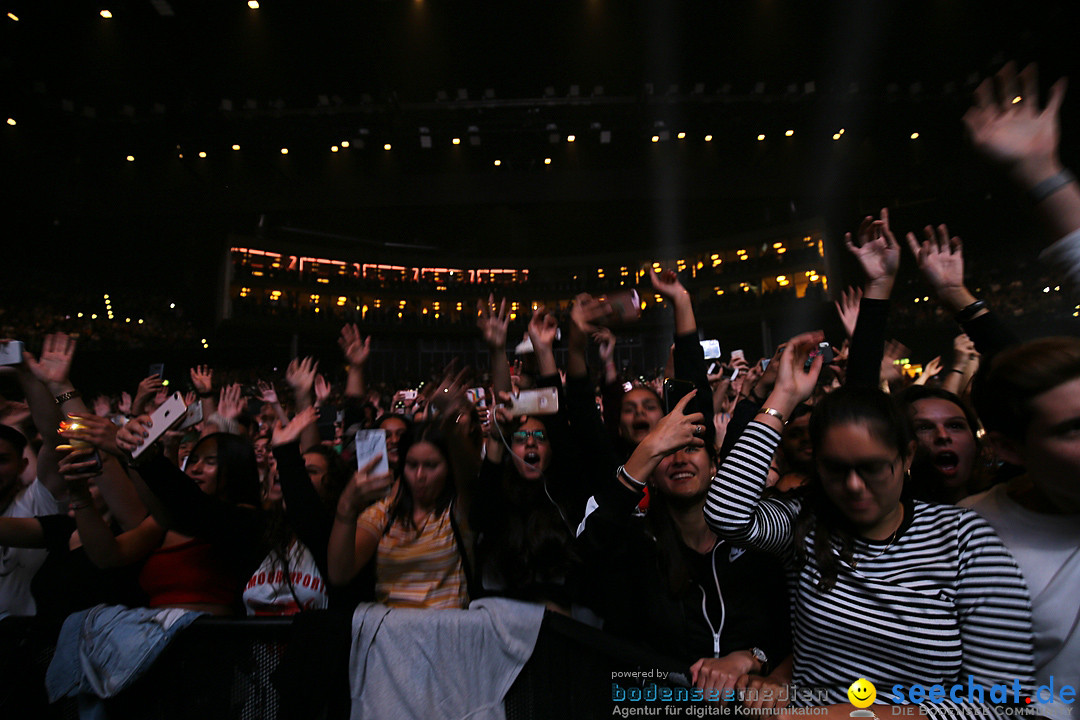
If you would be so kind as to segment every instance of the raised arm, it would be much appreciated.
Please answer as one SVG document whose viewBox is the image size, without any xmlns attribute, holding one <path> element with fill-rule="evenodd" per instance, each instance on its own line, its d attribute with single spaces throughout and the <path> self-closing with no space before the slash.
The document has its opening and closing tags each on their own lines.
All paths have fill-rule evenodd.
<svg viewBox="0 0 1080 720">
<path fill-rule="evenodd" d="M 804 365 L 824 335 L 820 331 L 799 335 L 787 343 L 779 359 L 776 382 L 756 420 L 748 426 L 722 463 L 710 489 L 705 508 L 705 517 L 712 530 L 720 536 L 738 543 L 744 543 L 777 554 L 786 555 L 792 547 L 792 528 L 797 508 L 792 502 L 773 499 L 762 499 L 771 459 L 779 442 L 783 424 L 798 404 L 810 396 L 814 389 L 823 364 L 823 356 L 817 355 L 807 370 Z"/>
<path fill-rule="evenodd" d="M 367 523 L 363 528 L 358 527 L 359 518 L 364 511 L 370 509 L 381 498 L 385 496 L 391 485 L 391 474 L 376 476 L 371 473 L 382 457 L 376 456 L 357 472 L 346 486 L 339 500 L 327 552 L 328 581 L 335 585 L 346 585 L 373 559 L 382 532 L 373 532 Z M 381 522 L 386 522 L 386 512 L 380 514 Z"/>
<path fill-rule="evenodd" d="M 553 348 L 558 327 L 558 323 L 555 317 L 549 313 L 541 305 L 534 312 L 528 326 L 528 333 L 533 346 L 537 362 L 539 375 L 543 377 L 557 375 L 558 369 L 555 360 Z"/>
<path fill-rule="evenodd" d="M 319 363 L 312 357 L 307 357 L 302 359 L 296 358 L 291 361 L 286 372 L 286 379 L 293 392 L 295 407 L 297 413 L 313 406 L 313 389 Z M 309 425 L 303 428 L 300 438 L 301 452 L 320 443 L 317 427 Z"/>
<path fill-rule="evenodd" d="M 965 113 L 963 120 L 974 145 L 979 152 L 1005 168 L 1016 183 L 1029 195 L 1046 227 L 1051 240 L 1058 240 L 1080 229 L 1080 190 L 1075 176 L 1062 165 L 1059 155 L 1060 137 L 1060 112 L 1067 84 L 1064 78 L 1053 84 L 1046 107 L 1040 109 L 1037 67 L 1032 63 L 1017 74 L 1015 63 L 1009 62 L 992 78 L 987 78 L 975 89 L 973 106 Z"/>
<path fill-rule="evenodd" d="M 371 344 L 371 336 L 364 338 L 355 324 L 346 324 L 342 329 L 338 342 L 349 365 L 344 394 L 346 398 L 352 398 L 363 402 L 366 390 L 364 378 L 364 368 L 370 356 Z"/>
<path fill-rule="evenodd" d="M 888 210 L 883 207 L 878 220 L 865 216 L 854 239 L 850 233 L 845 234 L 845 245 L 858 261 L 866 277 L 863 296 L 851 342 L 847 373 L 847 384 L 874 387 L 879 384 L 881 362 L 884 350 L 885 322 L 888 312 L 888 302 L 900 264 L 900 247 L 890 227 Z"/>
<path fill-rule="evenodd" d="M 486 302 L 478 301 L 477 305 L 479 317 L 477 323 L 482 333 L 484 341 L 490 351 L 493 388 L 496 398 L 501 393 L 512 393 L 511 373 L 506 354 L 506 341 L 509 319 L 505 297 L 501 300 L 497 312 L 493 310 L 495 297 L 491 295 Z"/>
</svg>

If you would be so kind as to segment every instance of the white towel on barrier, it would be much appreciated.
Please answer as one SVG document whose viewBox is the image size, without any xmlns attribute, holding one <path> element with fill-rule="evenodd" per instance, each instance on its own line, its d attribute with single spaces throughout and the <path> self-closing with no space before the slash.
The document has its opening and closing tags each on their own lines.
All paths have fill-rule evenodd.
<svg viewBox="0 0 1080 720">
<path fill-rule="evenodd" d="M 544 605 L 499 598 L 483 598 L 473 602 L 468 610 L 438 610 L 394 609 L 374 604 L 361 604 L 353 615 L 353 640 L 350 661 L 351 720 L 423 719 L 470 720 L 505 720 L 503 699 L 533 651 L 544 615 Z"/>
</svg>

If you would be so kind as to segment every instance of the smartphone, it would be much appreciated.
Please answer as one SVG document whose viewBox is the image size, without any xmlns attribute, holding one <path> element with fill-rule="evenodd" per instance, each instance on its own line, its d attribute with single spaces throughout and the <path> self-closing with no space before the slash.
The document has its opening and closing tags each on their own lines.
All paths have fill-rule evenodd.
<svg viewBox="0 0 1080 720">
<path fill-rule="evenodd" d="M 372 475 L 381 475 L 389 473 L 388 456 L 386 442 L 386 431 L 382 429 L 370 429 L 368 430 L 358 430 L 355 437 L 356 458 L 358 470 L 365 467 L 375 455 L 381 455 L 381 458 L 372 471 Z"/>
<path fill-rule="evenodd" d="M 513 400 L 511 410 L 514 417 L 525 415 L 548 415 L 557 413 L 559 408 L 557 387 L 544 387 L 530 390 L 522 390 Z"/>
<path fill-rule="evenodd" d="M 709 366 L 707 370 L 707 375 L 711 376 L 715 375 L 719 373 L 723 370 L 723 366 L 719 363 L 714 361 Z"/>
<path fill-rule="evenodd" d="M 717 359 L 721 357 L 721 351 L 719 341 L 715 339 L 700 340 L 704 355 L 704 358 L 708 360 Z"/>
<path fill-rule="evenodd" d="M 741 360 L 745 362 L 745 355 L 743 349 L 737 349 L 732 351 L 731 356 L 731 360 L 733 361 L 737 360 Z"/>
<path fill-rule="evenodd" d="M 133 459 L 138 457 L 168 430 L 185 416 L 187 408 L 180 393 L 176 392 L 169 397 L 151 416 L 152 427 L 148 428 L 149 435 L 132 453 Z"/>
<path fill-rule="evenodd" d="M 821 342 L 816 350 L 811 352 L 803 368 L 808 370 L 811 366 L 815 357 L 819 355 L 823 356 L 823 366 L 831 364 L 834 358 L 834 350 L 828 342 Z"/>
<path fill-rule="evenodd" d="M 466 395 L 470 403 L 471 403 L 478 408 L 486 408 L 486 402 L 485 389 L 482 387 L 477 387 L 466 390 Z"/>
<path fill-rule="evenodd" d="M 148 376 L 152 376 L 156 375 L 160 378 L 164 379 L 164 365 L 165 364 L 161 363 L 150 364 L 149 369 Z"/>
<path fill-rule="evenodd" d="M 689 381 L 670 378 L 665 378 L 663 385 L 663 398 L 665 406 L 665 414 L 670 414 L 681 399 L 696 388 L 695 384 Z"/>
<path fill-rule="evenodd" d="M 611 310 L 611 321 L 620 323 L 637 320 L 641 314 L 640 297 L 636 290 L 632 289 L 613 293 L 607 297 L 605 301 Z"/>
<path fill-rule="evenodd" d="M 203 410 L 202 403 L 197 401 L 188 407 L 181 422 L 177 429 L 184 430 L 197 424 L 203 420 Z"/>
<path fill-rule="evenodd" d="M 0 365 L 16 365 L 23 362 L 24 345 L 22 341 L 12 340 L 0 344 Z"/>
<path fill-rule="evenodd" d="M 402 390 L 402 396 L 404 400 L 415 400 L 418 394 L 418 390 L 413 389 Z"/>
</svg>

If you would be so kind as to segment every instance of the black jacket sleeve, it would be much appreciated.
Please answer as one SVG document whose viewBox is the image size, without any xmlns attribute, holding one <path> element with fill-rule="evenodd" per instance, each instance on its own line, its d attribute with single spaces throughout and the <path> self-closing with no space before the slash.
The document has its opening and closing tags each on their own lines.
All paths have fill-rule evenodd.
<svg viewBox="0 0 1080 720">
<path fill-rule="evenodd" d="M 860 303 L 859 314 L 851 342 L 845 384 L 851 387 L 879 387 L 886 332 L 886 325 L 890 304 L 889 300 L 863 298 Z"/>
<path fill-rule="evenodd" d="M 704 416 L 705 442 L 710 446 L 715 443 L 715 429 L 713 423 L 714 409 L 712 403 L 712 396 L 707 377 L 707 369 L 705 365 L 703 351 L 696 333 L 692 333 L 675 337 L 674 348 L 674 369 L 676 378 L 693 382 L 697 389 L 697 394 L 687 407 L 692 412 L 700 412 Z"/>
<path fill-rule="evenodd" d="M 299 447 L 299 442 L 272 448 L 277 465 L 289 525 L 299 539 L 310 551 L 323 577 L 328 577 L 327 565 L 328 545 L 332 527 L 332 519 L 328 517 L 323 503 L 308 474 Z"/>
<path fill-rule="evenodd" d="M 977 350 L 982 356 L 981 363 L 982 367 L 988 367 L 992 358 L 1006 348 L 1020 343 L 1020 339 L 1002 320 L 1000 316 L 992 310 L 976 318 L 960 325 L 971 339 Z"/>
</svg>

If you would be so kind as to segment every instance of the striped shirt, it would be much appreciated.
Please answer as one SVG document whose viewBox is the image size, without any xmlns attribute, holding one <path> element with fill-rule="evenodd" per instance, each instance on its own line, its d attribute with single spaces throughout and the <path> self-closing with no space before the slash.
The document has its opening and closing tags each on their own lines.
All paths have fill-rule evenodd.
<svg viewBox="0 0 1080 720">
<path fill-rule="evenodd" d="M 366 532 L 378 539 L 375 570 L 376 574 L 376 601 L 391 607 L 457 609 L 466 607 L 468 603 L 467 589 L 462 561 L 455 538 L 451 521 L 452 504 L 441 514 L 428 516 L 418 528 L 408 529 L 396 522 L 384 533 L 389 521 L 391 498 L 384 498 L 364 511 L 358 519 L 358 530 Z"/>
<path fill-rule="evenodd" d="M 826 592 L 818 591 L 820 572 L 814 554 L 815 530 L 805 539 L 807 561 L 800 565 L 794 557 L 793 523 L 801 508 L 798 498 L 761 498 L 770 462 L 781 436 L 764 424 L 753 421 L 725 459 L 711 487 L 705 509 L 707 522 L 720 537 L 778 554 L 786 563 L 792 596 L 795 686 L 826 691 L 827 703 L 848 703 L 847 688 L 858 678 L 867 678 L 876 687 L 878 702 L 910 701 L 908 690 L 913 684 L 945 686 L 946 700 L 936 705 L 924 703 L 922 708 L 936 715 L 958 715 L 983 710 L 968 705 L 968 683 L 983 685 L 987 702 L 993 685 L 1008 685 L 1011 703 L 1015 678 L 1023 689 L 1020 701 L 1032 689 L 1034 668 L 1030 600 L 1020 571 L 999 538 L 980 516 L 960 508 L 915 502 L 911 520 L 890 543 L 855 539 L 854 568 L 841 561 L 835 586 Z M 960 704 L 947 699 L 953 684 L 963 684 Z M 838 554 L 839 544 L 834 540 L 833 552 Z M 901 686 L 902 699 L 893 686 Z"/>
</svg>

